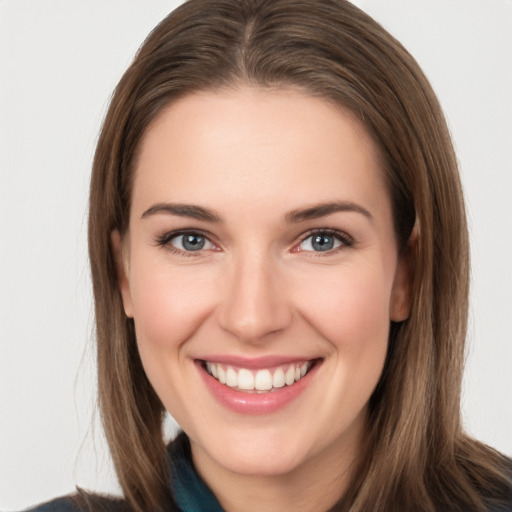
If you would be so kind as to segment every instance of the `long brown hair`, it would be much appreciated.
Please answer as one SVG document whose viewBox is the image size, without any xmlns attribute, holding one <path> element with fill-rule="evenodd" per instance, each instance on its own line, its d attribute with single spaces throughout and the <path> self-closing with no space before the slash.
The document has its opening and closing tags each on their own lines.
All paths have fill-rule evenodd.
<svg viewBox="0 0 512 512">
<path fill-rule="evenodd" d="M 111 244 L 112 230 L 127 231 L 133 173 L 140 138 L 158 113 L 178 97 L 200 90 L 210 90 L 247 84 L 263 87 L 297 87 L 349 109 L 363 122 L 378 147 L 393 206 L 396 233 L 402 250 L 410 250 L 413 263 L 412 306 L 409 320 L 391 326 L 388 355 L 383 374 L 371 400 L 367 443 L 347 492 L 333 510 L 368 511 L 484 510 L 489 506 L 512 501 L 510 476 L 507 472 L 507 460 L 491 449 L 468 438 L 461 429 L 460 398 L 468 302 L 468 238 L 462 191 L 448 128 L 433 90 L 412 56 L 375 21 L 346 0 L 190 0 L 174 11 L 153 30 L 117 86 L 101 132 L 94 161 L 90 195 L 89 248 L 95 303 L 99 382 L 99 403 L 106 435 L 123 491 L 134 511 L 160 510 L 173 499 L 162 431 L 163 407 L 146 377 L 137 350 L 133 321 L 124 315 Z M 406 244 L 414 227 L 417 234 L 414 246 Z"/>
</svg>

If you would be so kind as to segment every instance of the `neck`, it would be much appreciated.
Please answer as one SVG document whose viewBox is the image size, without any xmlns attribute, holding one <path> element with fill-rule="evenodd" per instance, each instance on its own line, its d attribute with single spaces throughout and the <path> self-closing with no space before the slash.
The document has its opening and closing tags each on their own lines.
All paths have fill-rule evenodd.
<svg viewBox="0 0 512 512">
<path fill-rule="evenodd" d="M 360 450 L 362 429 L 359 428 L 350 433 L 334 445 L 301 463 L 285 474 L 257 475 L 236 473 L 216 463 L 207 452 L 195 443 L 191 442 L 193 460 L 196 468 L 202 478 L 215 495 L 225 512 L 259 512 L 263 509 L 267 512 L 281 512 L 285 510 L 294 510 L 294 512 L 316 512 L 329 510 L 343 496 L 355 468 L 355 462 Z"/>
</svg>

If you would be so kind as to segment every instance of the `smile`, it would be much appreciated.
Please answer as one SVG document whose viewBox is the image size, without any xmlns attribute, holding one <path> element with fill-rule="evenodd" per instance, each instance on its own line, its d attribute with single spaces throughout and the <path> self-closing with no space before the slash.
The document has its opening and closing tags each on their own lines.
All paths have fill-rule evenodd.
<svg viewBox="0 0 512 512">
<path fill-rule="evenodd" d="M 287 360 L 281 357 L 268 357 L 256 359 L 248 359 L 226 356 L 221 356 L 216 361 L 207 359 L 196 359 L 195 364 L 206 387 L 218 403 L 236 413 L 247 415 L 257 415 L 268 414 L 277 412 L 302 396 L 323 365 L 323 358 Z"/>
<path fill-rule="evenodd" d="M 311 368 L 314 361 L 306 361 L 286 364 L 271 368 L 264 368 L 256 370 L 252 370 L 245 368 L 236 368 L 218 363 L 214 362 L 204 361 L 203 366 L 206 372 L 219 382 L 238 391 L 251 393 L 266 393 L 271 392 L 286 386 L 290 386 L 303 378 Z"/>
</svg>

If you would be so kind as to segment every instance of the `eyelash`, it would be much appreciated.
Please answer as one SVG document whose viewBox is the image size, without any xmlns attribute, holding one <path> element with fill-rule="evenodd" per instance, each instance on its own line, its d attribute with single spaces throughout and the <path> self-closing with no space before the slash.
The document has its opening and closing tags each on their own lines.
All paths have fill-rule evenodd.
<svg viewBox="0 0 512 512">
<path fill-rule="evenodd" d="M 173 253 L 183 257 L 197 257 L 203 252 L 202 250 L 194 251 L 188 251 L 179 249 L 175 247 L 170 243 L 172 240 L 181 236 L 190 235 L 196 235 L 204 238 L 211 244 L 215 246 L 211 240 L 211 236 L 210 234 L 199 229 L 191 229 L 187 230 L 183 230 L 168 232 L 156 238 L 155 242 L 157 246 L 160 246 Z"/>
<path fill-rule="evenodd" d="M 346 233 L 333 228 L 319 228 L 308 231 L 301 237 L 299 243 L 295 244 L 291 252 L 301 252 L 312 253 L 316 257 L 320 257 L 330 255 L 344 249 L 352 247 L 355 242 L 353 238 Z M 199 229 L 193 230 L 182 230 L 165 233 L 155 239 L 156 245 L 163 247 L 173 253 L 186 257 L 194 257 L 198 256 L 203 252 L 202 250 L 194 251 L 184 251 L 175 247 L 170 244 L 171 240 L 181 236 L 190 235 L 197 235 L 205 238 L 210 243 L 216 246 L 210 239 L 211 235 Z M 307 240 L 316 235 L 325 235 L 330 236 L 336 239 L 340 242 L 340 246 L 323 251 L 308 251 L 296 249 Z"/>
<path fill-rule="evenodd" d="M 306 252 L 311 253 L 316 257 L 321 257 L 331 255 L 340 251 L 341 250 L 349 248 L 353 246 L 356 241 L 346 233 L 333 228 L 317 228 L 312 230 L 311 230 L 301 237 L 300 243 L 294 247 L 294 252 Z M 337 247 L 324 251 L 303 251 L 295 249 L 307 240 L 316 235 L 325 235 L 330 236 L 342 243 Z"/>
</svg>

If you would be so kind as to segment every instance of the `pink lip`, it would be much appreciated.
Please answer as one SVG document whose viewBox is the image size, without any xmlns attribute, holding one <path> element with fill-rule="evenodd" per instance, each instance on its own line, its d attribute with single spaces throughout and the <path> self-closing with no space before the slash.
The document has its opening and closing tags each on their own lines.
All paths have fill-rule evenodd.
<svg viewBox="0 0 512 512">
<path fill-rule="evenodd" d="M 205 371 L 200 361 L 196 359 L 196 366 L 207 387 L 217 401 L 222 405 L 235 412 L 250 415 L 260 415 L 273 413 L 283 408 L 296 399 L 303 393 L 317 372 L 322 363 L 319 361 L 315 364 L 305 376 L 290 386 L 285 386 L 274 391 L 260 394 L 237 391 L 219 382 Z M 247 366 L 247 361 L 241 362 L 239 358 L 229 358 L 233 365 L 252 369 L 262 367 L 253 365 Z M 220 362 L 225 363 L 226 359 L 223 358 Z M 293 361 L 303 361 L 303 359 L 297 359 Z M 279 359 L 281 365 L 283 358 Z M 267 361 L 273 363 L 271 359 Z M 290 359 L 286 362 L 292 362 Z"/>
<path fill-rule="evenodd" d="M 249 358 L 230 355 L 209 355 L 211 356 L 200 357 L 201 360 L 210 362 L 223 364 L 227 366 L 231 366 L 237 368 L 243 368 L 255 370 L 267 368 L 271 368 L 287 364 L 302 363 L 309 361 L 316 358 L 291 357 L 289 356 L 268 356 L 256 358 Z"/>
</svg>

